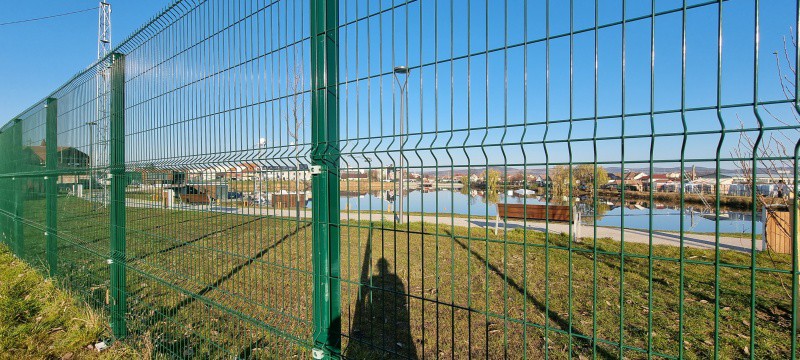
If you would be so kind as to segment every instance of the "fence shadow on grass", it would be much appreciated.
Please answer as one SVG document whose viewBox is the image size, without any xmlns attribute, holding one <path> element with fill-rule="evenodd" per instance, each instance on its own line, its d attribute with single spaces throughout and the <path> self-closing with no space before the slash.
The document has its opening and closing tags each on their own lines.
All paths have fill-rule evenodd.
<svg viewBox="0 0 800 360">
<path fill-rule="evenodd" d="M 207 233 L 193 239 L 175 244 L 163 249 L 148 253 L 129 259 L 128 262 L 140 261 L 151 256 L 170 252 L 192 244 L 207 238 L 230 231 L 267 218 L 266 216 L 260 216 L 225 228 L 223 228 Z M 269 249 L 279 244 L 288 237 L 295 234 L 299 230 L 308 226 L 308 224 L 298 228 L 298 229 L 294 232 L 287 235 L 272 246 Z"/>
<path fill-rule="evenodd" d="M 171 314 L 177 314 L 180 310 L 185 308 L 196 301 L 205 301 L 201 298 L 216 289 L 222 284 L 233 277 L 248 266 L 252 264 L 266 255 L 285 241 L 311 225 L 312 224 L 308 223 L 297 227 L 290 232 L 286 234 L 267 247 L 262 249 L 252 256 L 239 263 L 224 275 L 219 278 L 196 293 L 192 294 L 174 306 L 168 307 L 163 307 L 154 311 L 152 316 L 143 322 L 144 324 L 143 328 L 148 328 Z M 241 351 L 245 355 L 249 354 L 253 346 L 249 349 L 245 349 Z M 175 351 L 175 349 L 167 349 L 171 351 Z"/>
<path fill-rule="evenodd" d="M 482 263 L 486 264 L 490 271 L 505 281 L 509 287 L 515 290 L 526 297 L 527 301 L 531 303 L 541 312 L 545 313 L 549 319 L 563 329 L 569 329 L 569 333 L 574 334 L 573 338 L 581 347 L 589 348 L 593 345 L 589 335 L 584 334 L 574 327 L 571 327 L 569 321 L 552 309 L 547 309 L 544 303 L 536 299 L 534 295 L 526 291 L 523 287 L 510 277 L 505 274 L 499 267 L 486 260 L 481 254 L 471 249 L 448 230 L 443 230 L 446 234 L 451 236 L 455 243 L 468 252 Z M 598 346 L 597 351 L 600 358 L 607 359 L 612 359 L 618 357 L 602 347 Z"/>
</svg>

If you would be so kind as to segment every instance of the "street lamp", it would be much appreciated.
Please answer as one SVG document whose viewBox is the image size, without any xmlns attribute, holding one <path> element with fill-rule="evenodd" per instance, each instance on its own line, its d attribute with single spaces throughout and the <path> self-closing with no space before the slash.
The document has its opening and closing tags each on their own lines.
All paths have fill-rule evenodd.
<svg viewBox="0 0 800 360">
<path fill-rule="evenodd" d="M 259 206 L 263 206 L 262 189 L 262 181 L 263 175 L 261 166 L 253 164 L 253 171 L 256 172 L 256 167 L 258 168 L 257 175 L 254 181 L 254 191 L 256 191 L 256 195 L 258 196 Z M 267 138 L 261 137 L 257 146 L 259 150 L 265 148 L 267 143 Z"/>
<path fill-rule="evenodd" d="M 94 126 L 99 124 L 95 121 L 91 121 L 86 123 L 90 130 L 89 133 L 90 137 L 89 142 L 89 180 L 89 200 L 92 204 L 92 209 L 96 209 L 95 208 L 93 193 L 94 169 L 95 165 L 94 152 L 94 133 L 95 131 Z"/>
<path fill-rule="evenodd" d="M 406 87 L 408 78 L 409 68 L 405 66 L 398 66 L 394 68 L 394 76 L 400 88 L 400 136 L 399 165 L 400 171 L 399 180 L 398 205 L 399 213 L 396 217 L 396 221 L 399 223 L 403 223 L 403 194 L 404 178 L 403 174 L 404 164 L 403 154 L 404 134 L 404 124 L 405 120 L 404 111 L 404 104 Z M 401 84 L 398 74 L 403 75 L 403 81 Z"/>
</svg>

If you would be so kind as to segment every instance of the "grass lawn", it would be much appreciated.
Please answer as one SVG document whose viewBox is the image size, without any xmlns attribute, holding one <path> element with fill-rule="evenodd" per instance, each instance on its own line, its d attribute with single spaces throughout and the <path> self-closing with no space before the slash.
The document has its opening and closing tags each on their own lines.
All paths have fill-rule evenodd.
<svg viewBox="0 0 800 360">
<path fill-rule="evenodd" d="M 349 358 L 461 358 L 466 357 L 555 358 L 582 357 L 617 358 L 623 341 L 625 358 L 646 358 L 647 348 L 664 357 L 710 358 L 717 343 L 720 358 L 739 358 L 753 352 L 757 358 L 785 358 L 790 356 L 791 318 L 791 256 L 759 252 L 755 259 L 758 271 L 751 274 L 749 253 L 693 249 L 639 244 L 621 244 L 613 240 L 584 238 L 581 243 L 570 243 L 565 235 L 540 233 L 518 229 L 494 236 L 489 229 L 415 223 L 396 229 L 394 224 L 359 221 L 354 217 L 342 223 L 340 255 L 342 349 Z M 174 357 L 240 357 L 308 356 L 312 333 L 312 234 L 310 221 L 225 213 L 139 208 L 127 208 L 127 240 L 130 343 L 153 354 Z M 107 307 L 108 273 L 108 211 L 104 208 L 93 210 L 87 202 L 63 196 L 59 200 L 59 279 L 99 308 Z M 43 239 L 36 221 L 41 218 L 43 200 L 26 202 L 26 259 L 41 264 Z M 753 347 L 750 342 L 751 328 L 755 334 Z"/>
<path fill-rule="evenodd" d="M 52 281 L 47 279 L 28 265 L 14 257 L 5 245 L 0 245 L 0 353 L 2 358 L 41 358 L 45 359 L 74 358 L 93 358 L 106 359 L 139 358 L 130 348 L 118 342 L 103 352 L 87 349 L 87 345 L 93 345 L 100 339 L 110 338 L 106 317 L 83 302 L 77 301 L 75 297 L 64 290 L 57 288 Z"/>
</svg>

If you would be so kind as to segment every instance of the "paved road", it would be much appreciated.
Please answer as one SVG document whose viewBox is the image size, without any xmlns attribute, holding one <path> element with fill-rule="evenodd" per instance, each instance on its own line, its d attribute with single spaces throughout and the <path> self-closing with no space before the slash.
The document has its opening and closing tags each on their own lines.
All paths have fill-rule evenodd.
<svg viewBox="0 0 800 360">
<path fill-rule="evenodd" d="M 264 207 L 236 207 L 176 204 L 171 209 L 184 210 L 224 212 L 233 214 L 252 215 L 265 215 L 269 216 L 310 218 L 312 214 L 310 209 L 302 209 L 298 212 L 294 209 L 279 209 Z M 714 249 L 716 244 L 714 234 L 684 234 L 683 239 L 677 232 L 653 231 L 652 236 L 652 242 L 656 245 L 663 245 L 680 246 L 682 240 L 685 247 L 705 249 Z M 437 224 L 465 227 L 475 227 L 495 229 L 495 220 L 490 218 L 488 222 L 482 217 L 468 219 L 463 217 L 451 217 L 447 215 L 439 215 Z M 393 221 L 393 215 L 388 213 L 367 213 L 343 212 L 340 218 L 344 220 L 379 221 Z M 747 238 L 724 237 L 720 236 L 719 241 L 720 249 L 749 252 L 751 239 Z M 526 228 L 534 231 L 545 232 L 547 223 L 539 221 L 530 221 L 510 220 L 506 223 L 500 222 L 499 227 L 500 231 L 504 229 Z M 638 243 L 647 244 L 651 241 L 648 230 L 626 229 L 624 233 L 624 239 L 626 243 Z M 597 226 L 597 238 L 609 238 L 619 241 L 623 238 L 619 228 Z M 161 208 L 160 202 L 153 201 L 128 199 L 128 207 Z M 572 230 L 582 238 L 591 238 L 595 229 L 592 225 L 583 224 Z M 412 223 L 416 222 L 437 223 L 437 215 L 409 215 L 408 220 Z M 569 233 L 569 224 L 561 223 L 550 223 L 547 229 L 551 233 Z M 759 239 L 756 244 L 756 250 L 760 251 L 765 248 L 764 241 Z"/>
</svg>

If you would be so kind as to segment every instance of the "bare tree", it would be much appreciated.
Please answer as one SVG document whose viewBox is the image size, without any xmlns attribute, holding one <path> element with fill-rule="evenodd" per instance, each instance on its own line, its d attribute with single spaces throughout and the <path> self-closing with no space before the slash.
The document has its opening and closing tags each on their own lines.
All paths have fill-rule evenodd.
<svg viewBox="0 0 800 360">
<path fill-rule="evenodd" d="M 794 146 L 800 133 L 800 118 L 796 111 L 789 111 L 790 115 L 778 114 L 767 106 L 755 104 L 756 115 L 776 122 L 792 130 L 770 131 L 767 135 L 759 137 L 746 131 L 740 132 L 738 142 L 731 152 L 734 158 L 738 159 L 736 164 L 749 188 L 755 190 L 755 202 L 766 210 L 767 217 L 775 216 L 776 208 L 767 205 L 781 205 L 788 206 L 792 197 L 797 195 L 788 187 L 794 181 L 792 172 L 786 170 L 794 168 Z M 783 36 L 783 48 L 782 55 L 779 51 L 774 52 L 776 71 L 781 90 L 785 99 L 793 101 L 797 95 L 794 92 L 797 69 L 793 67 L 787 44 L 790 43 L 793 49 L 797 49 L 797 40 L 794 36 L 790 35 L 789 39 Z M 763 194 L 756 189 L 758 179 L 754 177 L 754 165 L 759 172 L 767 177 L 770 183 L 778 184 L 780 196 L 774 197 L 770 194 Z M 785 234 L 791 234 L 790 226 L 784 226 L 778 221 L 778 225 Z M 782 277 L 778 277 L 787 296 L 790 296 L 788 287 Z M 742 130 L 746 128 L 744 121 L 737 115 Z M 769 252 L 770 259 L 775 265 L 775 260 Z M 790 27 L 790 34 L 795 32 Z"/>
<path fill-rule="evenodd" d="M 286 116 L 287 133 L 293 147 L 295 163 L 295 187 L 296 215 L 298 222 L 300 217 L 300 158 L 299 145 L 305 123 L 305 116 L 303 92 L 303 88 L 304 78 L 302 61 L 297 61 L 297 57 L 295 53 L 295 64 L 290 84 L 290 91 L 291 91 L 289 111 Z"/>
<path fill-rule="evenodd" d="M 740 170 L 745 182 L 751 189 L 758 179 L 753 178 L 753 165 L 769 179 L 770 183 L 781 184 L 791 184 L 793 180 L 791 173 L 785 170 L 794 168 L 794 143 L 800 133 L 800 118 L 796 112 L 790 111 L 791 116 L 781 116 L 768 107 L 761 105 L 759 114 L 791 129 L 791 131 L 771 131 L 760 138 L 748 131 L 740 132 L 737 145 L 731 150 L 731 154 L 738 159 L 736 166 Z M 788 100 L 794 100 L 794 80 L 797 69 L 793 68 L 787 46 L 787 39 L 784 35 L 783 42 L 784 46 L 782 55 L 777 51 L 773 53 L 775 57 L 776 72 L 784 97 Z M 762 206 L 776 204 L 788 205 L 789 195 L 785 189 L 782 197 L 776 197 L 756 191 L 756 202 Z M 796 40 L 792 35 L 789 40 L 794 49 L 798 46 Z M 737 115 L 742 130 L 746 128 L 744 121 Z M 768 207 L 768 211 L 773 211 Z"/>
</svg>

